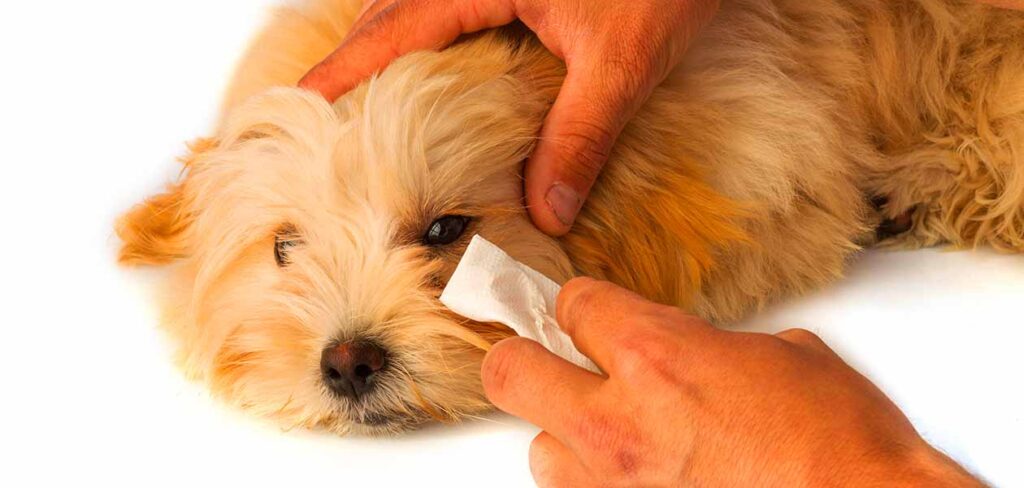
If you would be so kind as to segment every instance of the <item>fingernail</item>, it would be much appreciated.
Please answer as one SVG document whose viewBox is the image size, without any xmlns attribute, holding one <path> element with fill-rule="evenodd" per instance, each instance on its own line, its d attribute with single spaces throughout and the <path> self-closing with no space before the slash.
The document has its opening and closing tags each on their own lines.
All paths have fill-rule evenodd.
<svg viewBox="0 0 1024 488">
<path fill-rule="evenodd" d="M 572 226 L 582 205 L 582 201 L 579 194 L 570 187 L 560 182 L 557 182 L 551 186 L 546 195 L 546 202 L 553 211 L 556 217 L 566 226 Z"/>
</svg>

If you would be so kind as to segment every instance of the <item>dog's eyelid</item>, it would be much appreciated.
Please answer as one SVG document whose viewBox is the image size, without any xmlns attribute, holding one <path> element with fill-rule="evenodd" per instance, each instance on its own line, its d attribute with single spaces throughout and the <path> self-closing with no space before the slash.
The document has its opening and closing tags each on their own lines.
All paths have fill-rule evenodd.
<svg viewBox="0 0 1024 488">
<path fill-rule="evenodd" d="M 274 258 L 279 267 L 286 267 L 290 262 L 288 258 L 288 254 L 291 249 L 302 244 L 304 242 L 294 225 L 290 224 L 284 224 L 275 232 L 274 251 Z"/>
<path fill-rule="evenodd" d="M 285 223 L 280 225 L 275 232 L 275 236 L 279 237 L 297 237 L 299 233 L 297 227 L 293 224 L 289 223 Z"/>
<path fill-rule="evenodd" d="M 430 223 L 422 238 L 424 244 L 433 247 L 449 245 L 459 240 L 465 233 L 475 218 L 463 215 L 450 214 L 439 217 Z"/>
</svg>

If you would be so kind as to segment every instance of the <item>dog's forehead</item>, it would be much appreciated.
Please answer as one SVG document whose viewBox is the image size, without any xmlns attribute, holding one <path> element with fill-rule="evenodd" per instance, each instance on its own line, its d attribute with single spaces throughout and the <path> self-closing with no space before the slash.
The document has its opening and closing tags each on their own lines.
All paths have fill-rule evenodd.
<svg viewBox="0 0 1024 488">
<path fill-rule="evenodd" d="M 437 100 L 437 94 L 414 93 L 405 98 L 405 104 L 393 103 L 401 94 L 387 95 L 387 90 L 381 89 L 353 102 L 335 104 L 338 115 L 336 138 L 330 158 L 325 161 L 337 190 L 348 199 L 368 202 L 372 207 L 405 213 L 412 209 L 461 205 L 481 205 L 518 198 L 521 189 L 520 170 L 532 138 L 524 135 L 529 130 L 501 117 L 502 113 L 491 113 L 485 117 L 478 110 L 460 110 L 460 99 L 442 107 L 444 100 Z"/>
<path fill-rule="evenodd" d="M 499 82 L 468 90 L 453 78 L 434 79 L 427 83 L 402 83 L 386 77 L 362 86 L 332 105 L 314 93 L 291 88 L 274 89 L 246 103 L 230 115 L 222 134 L 231 161 L 207 172 L 219 174 L 217 188 L 210 190 L 240 208 L 254 202 L 269 220 L 292 221 L 310 217 L 427 225 L 431 219 L 446 213 L 463 213 L 485 207 L 521 204 L 521 164 L 530 151 L 540 121 L 524 116 L 511 100 L 512 88 Z"/>
</svg>

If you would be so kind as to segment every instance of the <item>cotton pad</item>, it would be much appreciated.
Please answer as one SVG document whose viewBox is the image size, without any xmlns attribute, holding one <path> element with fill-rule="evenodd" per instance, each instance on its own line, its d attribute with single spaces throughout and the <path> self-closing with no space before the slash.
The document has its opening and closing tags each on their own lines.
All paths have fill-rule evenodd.
<svg viewBox="0 0 1024 488">
<path fill-rule="evenodd" d="M 579 366 L 594 372 L 600 372 L 593 362 L 577 350 L 569 337 L 559 327 L 555 318 L 555 305 L 560 286 L 540 273 L 515 260 L 492 243 L 479 236 L 475 235 L 440 298 L 441 302 L 453 312 L 475 321 L 501 323 L 513 329 L 518 335 L 535 341 L 557 355 Z"/>
</svg>

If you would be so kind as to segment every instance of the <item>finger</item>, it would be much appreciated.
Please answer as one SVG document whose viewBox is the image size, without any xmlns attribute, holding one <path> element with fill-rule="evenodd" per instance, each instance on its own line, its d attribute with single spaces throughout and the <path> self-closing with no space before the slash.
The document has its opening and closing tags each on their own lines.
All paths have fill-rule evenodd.
<svg viewBox="0 0 1024 488">
<path fill-rule="evenodd" d="M 800 328 L 793 328 L 775 334 L 776 337 L 792 344 L 817 350 L 825 350 L 832 351 L 829 347 L 819 336 L 808 330 Z"/>
<path fill-rule="evenodd" d="M 600 58 L 591 63 L 570 63 L 566 80 L 545 121 L 540 140 L 525 169 L 527 203 L 531 218 L 538 228 L 551 236 L 562 236 L 570 230 L 592 187 L 608 159 L 616 140 L 627 122 L 650 95 L 653 87 L 645 68 L 633 69 L 614 64 L 609 66 Z"/>
<path fill-rule="evenodd" d="M 346 39 L 358 31 L 370 21 L 376 18 L 378 14 L 388 8 L 391 8 L 398 0 L 366 0 L 363 5 L 355 23 L 350 28 Z"/>
<path fill-rule="evenodd" d="M 623 361 L 634 361 L 636 353 L 646 351 L 645 357 L 654 357 L 659 350 L 673 347 L 674 341 L 669 341 L 667 336 L 680 333 L 688 328 L 708 328 L 701 321 L 674 308 L 653 303 L 625 289 L 611 283 L 585 278 L 576 278 L 568 282 L 559 293 L 556 304 L 556 317 L 561 329 L 569 335 L 577 349 L 592 360 L 606 373 L 613 377 L 622 369 L 619 363 Z"/>
<path fill-rule="evenodd" d="M 512 0 L 420 0 L 416 1 L 397 1 L 384 8 L 357 31 L 352 33 L 342 45 L 311 71 L 300 81 L 299 86 L 318 91 L 331 102 L 398 57 L 414 50 L 443 48 L 453 42 L 459 35 L 508 24 L 517 18 Z"/>
<path fill-rule="evenodd" d="M 376 5 L 382 2 L 375 0 L 363 0 L 361 9 L 359 13 L 358 17 L 362 17 L 372 8 Z M 385 0 L 380 0 L 383 1 Z"/>
<path fill-rule="evenodd" d="M 556 356 L 534 341 L 522 338 L 511 338 L 498 343 L 488 352 L 481 369 L 483 387 L 488 399 L 499 409 L 526 420 L 562 439 L 570 439 L 580 421 L 580 412 L 587 410 L 593 394 L 603 383 L 603 378 L 576 366 Z"/>
<path fill-rule="evenodd" d="M 541 488 L 554 488 L 588 486 L 594 486 L 593 481 L 578 457 L 567 447 L 547 432 L 541 432 L 531 443 L 529 454 L 529 461 L 531 472 L 536 483 Z"/>
</svg>

